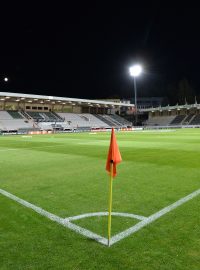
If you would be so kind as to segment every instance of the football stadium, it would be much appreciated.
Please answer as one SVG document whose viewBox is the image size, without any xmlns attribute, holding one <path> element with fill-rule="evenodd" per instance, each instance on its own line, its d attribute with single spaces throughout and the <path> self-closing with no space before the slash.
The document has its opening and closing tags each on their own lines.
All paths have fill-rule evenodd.
<svg viewBox="0 0 200 270">
<path fill-rule="evenodd" d="M 25 94 L 6 92 L 0 92 L 0 166 L 1 170 L 0 185 L 1 236 L 0 241 L 0 269 L 102 269 L 106 270 L 127 269 L 147 270 L 151 269 L 182 270 L 190 269 L 199 270 L 200 262 L 200 172 L 199 168 L 200 150 L 200 104 L 150 107 L 136 109 L 134 104 L 116 100 L 96 100 Z M 139 125 L 133 124 L 137 113 Z"/>
</svg>

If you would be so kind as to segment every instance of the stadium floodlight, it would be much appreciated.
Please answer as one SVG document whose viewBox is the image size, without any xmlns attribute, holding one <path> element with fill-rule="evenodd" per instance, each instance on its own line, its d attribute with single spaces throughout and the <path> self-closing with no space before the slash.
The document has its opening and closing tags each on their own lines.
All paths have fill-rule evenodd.
<svg viewBox="0 0 200 270">
<path fill-rule="evenodd" d="M 134 80 L 134 84 L 135 100 L 135 123 L 137 126 L 137 92 L 136 81 L 136 77 L 138 77 L 142 72 L 142 66 L 138 64 L 136 64 L 132 66 L 129 69 L 130 74 L 133 78 Z"/>
<path fill-rule="evenodd" d="M 132 77 L 136 77 L 140 75 L 142 71 L 142 69 L 141 65 L 135 64 L 137 65 L 133 65 L 135 66 L 130 67 L 129 72 L 130 70 L 130 74 Z"/>
</svg>

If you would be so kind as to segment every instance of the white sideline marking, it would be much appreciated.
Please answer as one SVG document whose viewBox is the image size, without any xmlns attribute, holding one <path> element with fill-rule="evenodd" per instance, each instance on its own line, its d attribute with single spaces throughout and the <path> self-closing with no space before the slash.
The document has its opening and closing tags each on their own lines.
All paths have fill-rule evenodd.
<svg viewBox="0 0 200 270">
<path fill-rule="evenodd" d="M 68 221 L 65 221 L 65 219 L 59 217 L 47 211 L 28 202 L 4 190 L 0 189 L 0 193 L 5 196 L 33 210 L 41 215 L 46 217 L 51 220 L 56 222 L 76 232 L 89 238 L 93 239 L 102 244 L 107 245 L 107 239 L 99 235 L 92 232 L 77 225 L 73 224 Z"/>
<path fill-rule="evenodd" d="M 0 151 L 3 151 L 1 152 L 6 151 L 12 151 L 17 149 L 0 149 Z"/>
<path fill-rule="evenodd" d="M 159 218 L 169 212 L 181 205 L 192 199 L 200 194 L 200 189 L 199 189 L 194 192 L 170 205 L 153 214 L 146 219 L 133 226 L 126 230 L 118 234 L 111 238 L 110 245 L 112 245 L 115 243 L 136 232 L 142 228 L 146 226 Z"/>
<path fill-rule="evenodd" d="M 108 245 L 108 240 L 105 238 L 99 235 L 81 227 L 70 222 L 71 220 L 75 220 L 80 219 L 85 217 L 101 215 L 101 216 L 109 214 L 106 212 L 93 213 L 83 214 L 78 216 L 66 218 L 64 219 L 57 216 L 20 198 L 0 188 L 0 193 L 5 196 L 33 210 L 41 215 L 46 217 L 53 221 L 54 221 L 78 233 L 87 237 L 88 238 L 93 239 L 100 243 L 104 245 Z M 142 228 L 146 226 L 174 209 L 194 198 L 200 194 L 200 188 L 192 193 L 170 205 L 166 207 L 146 218 L 145 217 L 132 214 L 122 213 L 112 213 L 112 215 L 118 215 L 135 218 L 143 220 L 126 230 L 114 236 L 110 240 L 110 246 L 121 240 L 138 231 Z"/>
<path fill-rule="evenodd" d="M 89 213 L 83 214 L 76 216 L 65 218 L 65 221 L 72 221 L 81 219 L 89 217 L 100 216 L 108 216 L 108 212 L 98 212 L 94 213 Z M 133 214 L 126 213 L 112 212 L 111 215 L 114 216 L 119 216 L 133 218 L 141 220 L 143 220 L 147 219 L 146 217 Z"/>
<path fill-rule="evenodd" d="M 57 146 L 53 145 L 41 146 L 37 147 L 23 148 L 10 148 L 0 149 L 0 151 L 12 151 L 17 150 L 15 151 L 24 150 L 30 150 L 39 149 L 48 148 L 55 147 L 53 148 L 60 146 L 64 147 L 62 146 L 65 144 L 58 144 L 60 145 L 55 145 Z"/>
<path fill-rule="evenodd" d="M 5 196 L 25 206 L 28 208 L 29 208 L 42 215 L 48 217 L 48 218 L 61 224 L 64 222 L 63 219 L 55 215 L 48 212 L 43 209 L 32 204 L 22 199 L 21 199 L 18 197 L 2 189 L 0 189 L 0 193 Z"/>
</svg>

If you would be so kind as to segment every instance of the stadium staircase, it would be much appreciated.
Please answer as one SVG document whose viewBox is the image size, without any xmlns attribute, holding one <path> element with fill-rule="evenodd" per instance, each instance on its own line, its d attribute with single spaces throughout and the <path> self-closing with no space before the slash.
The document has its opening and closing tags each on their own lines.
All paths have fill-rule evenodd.
<svg viewBox="0 0 200 270">
<path fill-rule="evenodd" d="M 116 121 L 114 121 L 111 119 L 109 119 L 109 117 L 105 115 L 101 115 L 97 114 L 95 116 L 106 124 L 110 127 L 118 127 L 118 123 L 117 125 Z"/>
<path fill-rule="evenodd" d="M 47 122 L 62 122 L 65 120 L 63 119 L 58 115 L 56 113 L 48 112 L 44 112 L 39 114 L 42 115 L 44 118 L 46 123 Z"/>
<path fill-rule="evenodd" d="M 63 118 L 59 115 L 56 113 L 52 111 L 51 110 L 51 114 L 52 114 L 58 119 L 63 122 L 64 120 L 64 118 Z"/>
<path fill-rule="evenodd" d="M 89 119 L 86 121 L 89 121 L 91 129 L 92 128 L 107 128 L 111 127 L 104 122 L 98 118 L 97 119 L 96 115 L 91 114 L 87 113 L 88 114 L 84 113 L 86 114 L 80 114 L 85 117 L 87 118 L 85 119 Z"/>
<path fill-rule="evenodd" d="M 189 125 L 193 118 L 194 118 L 195 114 L 191 114 L 187 115 L 187 117 L 183 120 L 182 124 L 185 125 Z"/>
<path fill-rule="evenodd" d="M 110 115 L 109 116 L 113 119 L 119 124 L 119 125 L 127 127 L 128 126 L 132 126 L 132 123 L 127 120 L 123 118 L 118 115 L 114 114 Z"/>
</svg>

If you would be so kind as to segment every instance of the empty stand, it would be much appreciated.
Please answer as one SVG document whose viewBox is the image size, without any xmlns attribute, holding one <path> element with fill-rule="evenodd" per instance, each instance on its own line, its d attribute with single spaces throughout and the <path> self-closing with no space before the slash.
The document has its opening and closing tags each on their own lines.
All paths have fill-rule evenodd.
<svg viewBox="0 0 200 270">
<path fill-rule="evenodd" d="M 156 116 L 152 117 L 149 117 L 149 118 L 146 123 L 146 125 L 151 126 L 168 126 L 172 121 L 175 117 L 176 116 Z"/>
<path fill-rule="evenodd" d="M 103 121 L 96 116 L 97 115 L 87 114 L 81 114 L 88 119 L 91 127 L 94 128 L 107 128 L 110 126 L 108 125 Z"/>
<path fill-rule="evenodd" d="M 73 128 L 87 127 L 92 128 L 104 128 L 109 127 L 106 123 L 98 119 L 98 118 L 91 114 L 84 114 L 66 113 L 57 113 L 63 118 L 64 118 L 65 123 L 66 123 Z"/>
<path fill-rule="evenodd" d="M 29 121 L 24 119 L 22 120 L 23 119 L 9 120 L 4 120 L 0 119 L 0 129 L 4 131 L 8 131 L 17 130 L 23 128 L 34 128 L 34 127 L 33 123 L 29 122 Z"/>
<path fill-rule="evenodd" d="M 117 126 L 116 122 L 109 118 L 110 117 L 105 115 L 101 115 L 97 114 L 99 115 L 94 115 L 110 127 L 118 127 L 118 124 Z"/>
<path fill-rule="evenodd" d="M 58 114 L 51 112 L 35 112 L 30 111 L 26 112 L 26 115 L 30 116 L 28 117 L 34 119 L 34 121 L 39 122 L 62 122 L 64 121 L 62 117 L 61 118 Z"/>
<path fill-rule="evenodd" d="M 170 125 L 180 125 L 185 118 L 186 118 L 186 115 L 178 115 L 171 121 Z"/>
<path fill-rule="evenodd" d="M 190 123 L 195 115 L 196 114 L 192 114 L 192 113 L 188 115 L 187 116 L 183 121 L 182 124 L 185 125 L 191 124 Z"/>
<path fill-rule="evenodd" d="M 200 125 L 200 114 L 196 114 L 198 115 L 195 115 L 193 119 L 191 120 L 190 125 Z"/>
<path fill-rule="evenodd" d="M 127 126 L 125 127 L 130 126 L 132 126 L 132 123 L 120 116 L 115 114 L 108 115 L 111 116 L 109 117 L 116 121 L 117 124 L 118 122 L 118 125 L 123 126 Z"/>
<path fill-rule="evenodd" d="M 52 121 L 57 122 L 62 122 L 63 120 L 60 116 L 55 113 L 51 112 L 43 112 L 39 114 L 42 116 L 43 116 L 46 122 L 54 122 Z"/>
<path fill-rule="evenodd" d="M 0 130 L 5 131 L 15 131 L 21 129 L 26 129 L 35 128 L 35 124 L 33 121 L 23 118 L 20 112 L 14 111 L 9 111 L 9 114 L 8 111 L 0 111 Z"/>
<path fill-rule="evenodd" d="M 30 111 L 26 112 L 27 116 L 28 114 L 30 118 L 35 119 L 33 120 L 37 122 L 44 121 L 45 121 L 45 117 L 40 114 L 40 112 L 28 112 Z"/>
<path fill-rule="evenodd" d="M 19 113 L 21 112 L 16 111 L 12 110 L 14 111 L 6 111 L 13 117 L 11 118 L 18 119 L 23 119 L 24 117 Z"/>
<path fill-rule="evenodd" d="M 11 120 L 14 118 L 6 111 L 0 111 L 0 120 Z"/>
</svg>

